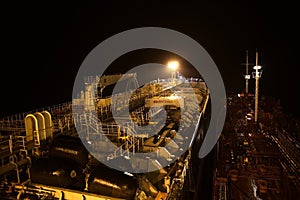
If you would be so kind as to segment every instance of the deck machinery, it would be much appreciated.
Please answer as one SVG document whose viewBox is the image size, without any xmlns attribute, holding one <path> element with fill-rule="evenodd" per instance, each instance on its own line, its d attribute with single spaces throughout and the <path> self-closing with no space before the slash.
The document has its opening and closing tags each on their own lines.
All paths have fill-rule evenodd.
<svg viewBox="0 0 300 200">
<path fill-rule="evenodd" d="M 263 106 L 260 107 L 260 123 L 254 123 L 253 118 L 253 112 L 251 107 L 254 98 L 248 97 L 240 97 L 237 95 L 228 95 L 228 109 L 227 116 L 222 134 L 217 144 L 218 150 L 214 174 L 214 180 L 213 199 L 274 199 L 297 199 L 300 193 L 299 155 L 299 142 L 289 135 L 291 134 L 276 124 L 284 119 L 277 120 L 275 115 L 270 112 L 265 111 Z M 277 107 L 273 105 L 269 102 L 261 102 L 261 106 L 267 103 L 274 109 Z"/>
<path fill-rule="evenodd" d="M 0 185 L 2 197 L 8 199 L 151 199 L 180 199 L 187 195 L 185 191 L 192 191 L 195 184 L 193 176 L 192 153 L 194 143 L 199 142 L 203 139 L 204 135 L 200 135 L 198 129 L 202 123 L 201 119 L 205 112 L 209 98 L 209 93 L 204 82 L 199 79 L 177 79 L 173 82 L 158 79 L 137 88 L 136 73 L 126 75 L 110 75 L 99 77 L 87 77 L 85 84 L 85 88 L 76 99 L 70 102 L 8 117 L 1 119 L 1 131 L 0 146 L 1 150 Z M 111 92 L 116 83 L 124 81 L 125 89 L 121 92 L 115 93 Z"/>
</svg>

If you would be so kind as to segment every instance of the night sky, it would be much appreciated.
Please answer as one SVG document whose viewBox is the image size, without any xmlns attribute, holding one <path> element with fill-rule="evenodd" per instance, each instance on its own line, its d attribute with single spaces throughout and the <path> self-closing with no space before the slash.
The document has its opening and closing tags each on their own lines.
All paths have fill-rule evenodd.
<svg viewBox="0 0 300 200">
<path fill-rule="evenodd" d="M 263 74 L 260 80 L 260 93 L 278 98 L 286 111 L 300 116 L 297 69 L 299 65 L 298 59 L 299 55 L 299 19 L 298 15 L 299 11 L 294 1 L 271 1 L 271 3 L 260 3 L 263 1 L 244 1 L 232 3 L 228 1 L 220 3 L 214 3 L 210 1 L 194 1 L 198 3 L 190 3 L 186 1 L 125 1 L 98 0 L 92 3 L 84 1 L 77 3 L 70 1 L 66 3 L 25 3 L 2 6 L 1 19 L 2 40 L 1 45 L 2 52 L 1 81 L 1 93 L 0 116 L 6 116 L 11 114 L 33 110 L 37 108 L 71 101 L 73 83 L 80 65 L 91 50 L 104 40 L 117 33 L 134 28 L 152 26 L 169 28 L 184 33 L 199 42 L 207 51 L 218 67 L 224 81 L 227 92 L 238 93 L 244 89 L 244 80 L 243 75 L 245 71 L 245 51 L 249 50 L 249 62 L 255 64 L 255 51 L 259 52 L 259 63 L 263 68 Z M 171 56 L 166 52 L 154 51 L 150 53 L 139 51 L 134 54 L 129 55 L 123 60 L 116 61 L 114 71 L 123 71 L 130 66 L 151 62 L 159 62 L 163 63 Z M 254 93 L 254 79 L 251 79 L 249 91 Z M 122 63 L 122 68 L 116 65 Z M 188 73 L 188 69 L 184 73 Z"/>
</svg>

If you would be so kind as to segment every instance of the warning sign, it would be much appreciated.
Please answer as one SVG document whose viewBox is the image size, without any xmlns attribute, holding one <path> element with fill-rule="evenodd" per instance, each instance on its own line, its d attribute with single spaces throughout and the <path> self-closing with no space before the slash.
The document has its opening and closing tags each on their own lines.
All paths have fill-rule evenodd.
<svg viewBox="0 0 300 200">
<path fill-rule="evenodd" d="M 159 107 L 167 105 L 178 107 L 182 107 L 184 106 L 184 102 L 182 98 L 179 96 L 169 96 L 167 97 L 155 97 L 148 99 L 146 99 L 146 103 L 145 106 L 148 107 Z"/>
</svg>

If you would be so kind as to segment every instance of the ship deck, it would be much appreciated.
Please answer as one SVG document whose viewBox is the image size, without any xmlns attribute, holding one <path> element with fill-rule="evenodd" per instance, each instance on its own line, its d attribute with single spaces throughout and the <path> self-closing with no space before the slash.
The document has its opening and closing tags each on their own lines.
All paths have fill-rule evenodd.
<svg viewBox="0 0 300 200">
<path fill-rule="evenodd" d="M 52 152 L 51 148 L 52 142 L 62 135 L 84 138 L 83 143 L 91 144 L 96 153 L 89 157 L 88 168 L 83 168 L 83 171 L 87 170 L 85 177 L 93 170 L 89 169 L 100 163 L 96 161 L 97 153 L 111 161 L 126 157 L 132 159 L 136 153 L 149 152 L 143 147 L 149 147 L 150 151 L 154 151 L 152 162 L 144 162 L 153 164 L 149 167 L 157 167 L 172 161 L 171 165 L 161 169 L 157 168 L 159 173 L 146 173 L 145 178 L 148 181 L 140 183 L 137 190 L 139 197 L 145 196 L 149 199 L 168 199 L 172 197 L 179 198 L 184 192 L 182 188 L 192 189 L 191 183 L 195 183 L 192 176 L 191 154 L 189 149 L 179 154 L 182 150 L 181 145 L 188 138 L 197 137 L 197 135 L 179 135 L 178 130 L 178 121 L 180 117 L 177 107 L 178 102 L 173 102 L 164 109 L 160 105 L 156 108 L 149 110 L 141 101 L 147 98 L 174 95 L 178 95 L 179 91 L 186 96 L 191 94 L 191 90 L 187 89 L 187 93 L 183 93 L 182 87 L 186 88 L 186 83 L 180 83 L 170 86 L 165 82 L 158 93 L 150 93 L 148 87 L 137 95 L 133 94 L 133 99 L 130 103 L 131 117 L 122 114 L 128 107 L 122 106 L 122 102 L 115 102 L 114 106 L 109 102 L 107 97 L 100 100 L 95 113 L 90 110 L 90 105 L 81 105 L 70 102 L 3 118 L 0 122 L 1 138 L 0 142 L 1 152 L 1 190 L 3 197 L 19 199 L 33 194 L 34 198 L 65 199 L 125 199 L 123 193 L 108 195 L 106 190 L 103 194 L 90 192 L 86 182 L 79 191 L 71 188 L 52 185 L 37 179 L 37 175 L 32 174 L 33 167 L 37 161 L 46 158 L 64 153 L 69 154 L 69 159 L 65 158 L 66 166 L 70 157 L 76 160 L 75 154 L 79 156 L 83 155 L 80 149 L 72 149 L 59 146 L 55 147 L 56 152 Z M 200 113 L 205 111 L 208 99 L 208 95 L 205 88 L 201 85 L 196 91 L 199 104 L 194 101 L 184 101 L 187 111 L 183 114 L 188 121 L 183 121 L 183 129 L 189 130 L 189 127 L 197 125 L 198 119 L 194 122 L 189 117 L 196 111 Z M 144 123 L 157 128 L 164 127 L 157 135 L 151 136 L 151 129 L 138 128 L 138 124 Z M 106 187 L 118 187 L 108 181 L 110 176 L 104 182 L 97 179 L 90 183 L 106 184 Z M 166 109 L 168 115 L 167 122 L 160 123 L 160 115 Z M 112 109 L 121 114 L 116 118 L 121 125 L 116 123 L 112 116 Z M 117 149 L 111 151 L 107 145 L 108 139 L 116 145 Z M 34 120 L 40 123 L 39 119 L 43 119 L 43 128 L 34 125 Z M 136 124 L 127 122 L 130 117 Z M 194 89 L 198 87 L 198 83 L 193 83 Z M 168 148 L 164 148 L 165 144 L 170 144 Z M 42 168 L 46 169 L 51 166 L 46 165 Z M 58 174 L 62 171 L 56 171 L 52 173 Z M 169 174 L 163 182 L 165 174 Z M 144 179 L 138 178 L 139 182 Z M 84 102 L 79 99 L 77 102 Z M 36 127 L 36 131 L 31 130 Z M 95 123 L 101 121 L 102 123 Z"/>
<path fill-rule="evenodd" d="M 292 199 L 296 199 L 300 193 L 299 174 L 295 173 L 291 177 L 290 172 L 293 167 L 291 167 L 291 161 L 296 165 L 297 159 L 288 159 L 284 152 L 283 146 L 279 144 L 279 137 L 282 133 L 278 130 L 271 128 L 269 124 L 259 123 L 254 123 L 254 119 L 249 118 L 251 111 L 250 105 L 253 99 L 249 98 L 243 98 L 235 96 L 229 96 L 228 111 L 226 120 L 222 135 L 218 143 L 218 154 L 216 164 L 216 168 L 214 176 L 214 199 Z M 293 153 L 299 155 L 299 150 L 295 150 Z M 291 144 L 289 148 L 294 148 Z"/>
</svg>

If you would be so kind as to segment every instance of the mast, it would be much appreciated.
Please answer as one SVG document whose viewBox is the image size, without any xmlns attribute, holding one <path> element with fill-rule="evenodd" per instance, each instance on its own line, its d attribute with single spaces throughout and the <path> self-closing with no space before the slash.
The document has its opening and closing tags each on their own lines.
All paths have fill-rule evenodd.
<svg viewBox="0 0 300 200">
<path fill-rule="evenodd" d="M 248 50 L 246 50 L 246 68 L 245 83 L 245 94 L 248 95 L 249 82 L 250 76 L 248 73 L 249 62 L 248 61 Z"/>
<path fill-rule="evenodd" d="M 261 66 L 258 65 L 258 53 L 256 50 L 256 65 L 254 66 L 255 72 L 253 74 L 256 82 L 255 87 L 255 123 L 257 123 L 258 117 L 258 106 L 259 90 L 259 79 L 261 76 L 262 72 L 257 71 L 261 69 Z"/>
</svg>

